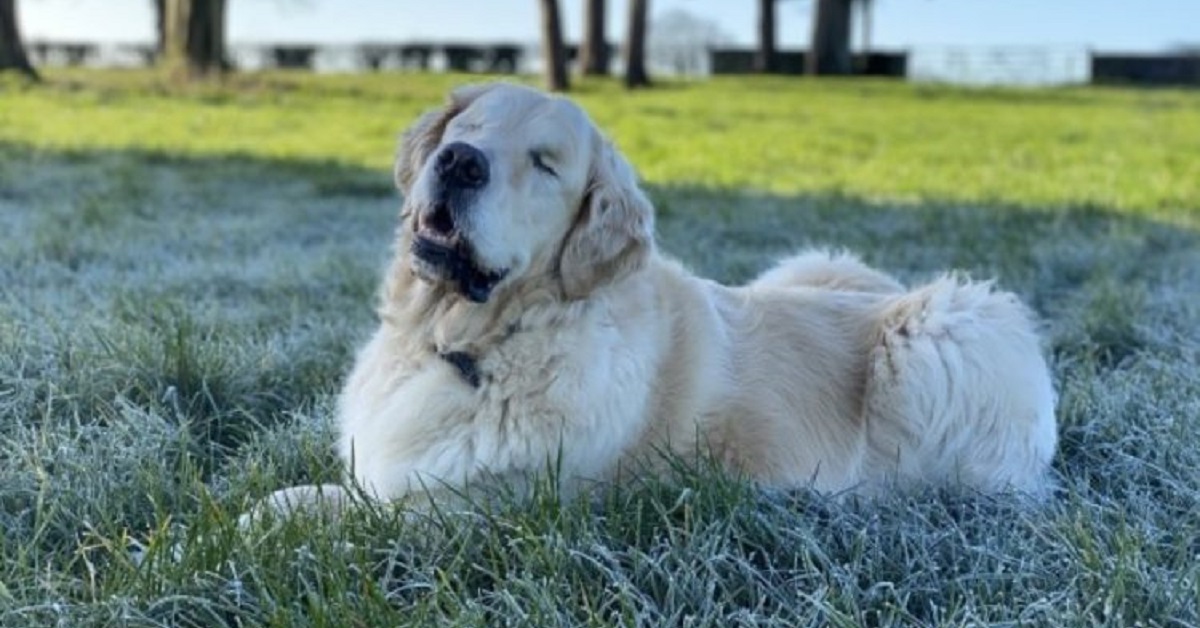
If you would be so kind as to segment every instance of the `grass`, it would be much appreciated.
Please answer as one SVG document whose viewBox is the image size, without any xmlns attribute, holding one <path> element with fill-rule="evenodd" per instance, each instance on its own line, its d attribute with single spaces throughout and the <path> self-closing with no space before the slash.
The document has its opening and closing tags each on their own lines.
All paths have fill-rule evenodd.
<svg viewBox="0 0 1200 628">
<path fill-rule="evenodd" d="M 1200 350 L 1200 93 L 1103 90 L 983 91 L 859 81 L 723 80 L 626 95 L 608 83 L 585 83 L 579 98 L 644 172 L 659 210 L 661 245 L 703 274 L 742 281 L 791 249 L 814 244 L 847 247 L 912 282 L 954 265 L 1020 293 L 1041 315 L 1060 397 L 1059 496 L 1035 510 L 1014 500 L 939 493 L 840 504 L 806 492 L 766 493 L 707 468 L 679 468 L 673 478 L 614 489 L 597 501 L 499 500 L 462 513 L 365 509 L 341 523 L 297 519 L 240 536 L 233 521 L 254 499 L 279 486 L 340 477 L 332 451 L 331 398 L 372 321 L 371 302 L 397 212 L 386 169 L 397 131 L 463 77 L 384 75 L 364 77 L 248 76 L 223 85 L 174 88 L 140 73 L 50 73 L 49 85 L 0 84 L 0 625 L 220 625 L 575 624 L 759 625 L 1012 624 L 1194 625 L 1200 622 Z"/>
<path fill-rule="evenodd" d="M 1089 88 L 1046 90 L 963 90 L 888 82 L 721 78 L 705 84 L 678 84 L 630 96 L 610 82 L 586 82 L 575 96 L 638 165 L 648 182 L 664 185 L 686 184 L 787 194 L 839 195 L 886 201 L 1010 204 L 1033 208 L 1068 206 L 1109 208 L 1167 217 L 1193 208 L 1200 193 L 1200 118 L 1195 113 L 1197 94 L 1179 91 L 1139 92 Z M 470 77 L 391 75 L 300 76 L 283 74 L 252 75 L 181 90 L 145 73 L 84 73 L 62 73 L 50 88 L 24 89 L 12 82 L 0 112 L 0 142 L 55 150 L 136 149 L 194 156 L 227 156 L 328 161 L 354 168 L 387 169 L 398 128 Z"/>
</svg>

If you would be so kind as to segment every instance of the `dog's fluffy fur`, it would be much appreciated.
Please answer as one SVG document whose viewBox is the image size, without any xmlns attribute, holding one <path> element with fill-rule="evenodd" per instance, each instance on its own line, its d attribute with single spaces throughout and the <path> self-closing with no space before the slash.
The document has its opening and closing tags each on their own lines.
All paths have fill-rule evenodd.
<svg viewBox="0 0 1200 628">
<path fill-rule="evenodd" d="M 731 288 L 696 276 L 655 250 L 652 206 L 637 184 L 632 169 L 574 104 L 520 86 L 497 84 L 459 89 L 444 109 L 425 115 L 406 133 L 397 159 L 396 180 L 405 197 L 394 257 L 382 291 L 379 328 L 360 353 L 339 400 L 340 454 L 367 494 L 390 500 L 438 486 L 460 487 L 482 476 L 517 483 L 555 463 L 564 490 L 578 489 L 587 480 L 614 480 L 621 469 L 654 472 L 663 451 L 689 458 L 699 452 L 764 485 L 874 494 L 902 487 L 940 485 L 1042 494 L 1056 443 L 1055 397 L 1029 311 L 1011 294 L 950 275 L 912 290 L 846 254 L 810 252 L 785 260 L 748 285 Z M 470 145 L 486 156 L 487 184 L 467 195 L 447 195 L 435 157 L 454 141 Z M 457 266 L 422 257 L 415 245 L 439 211 L 451 213 L 455 227 L 441 239 L 460 245 Z M 467 299 L 457 275 L 464 264 L 501 280 Z M 276 505 L 331 494 L 339 504 L 345 494 L 304 487 L 276 494 Z"/>
</svg>

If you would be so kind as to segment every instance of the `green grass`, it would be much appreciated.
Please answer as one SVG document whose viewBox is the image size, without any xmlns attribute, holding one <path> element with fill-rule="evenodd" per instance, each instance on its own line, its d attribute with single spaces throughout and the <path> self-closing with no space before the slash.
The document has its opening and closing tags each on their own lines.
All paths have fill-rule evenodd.
<svg viewBox="0 0 1200 628">
<path fill-rule="evenodd" d="M 357 346 L 372 327 L 372 297 L 397 213 L 386 170 L 398 130 L 463 77 L 384 75 L 367 77 L 249 76 L 224 85 L 175 88 L 142 73 L 51 73 L 48 86 L 0 83 L 0 626 L 588 624 L 750 625 L 1017 624 L 1196 625 L 1200 615 L 1200 93 L 1108 90 L 978 91 L 858 81 L 724 80 L 627 95 L 609 83 L 586 83 L 578 98 L 631 155 L 659 209 L 661 245 L 700 272 L 728 281 L 744 280 L 795 247 L 844 246 L 911 282 L 957 266 L 1020 293 L 1040 314 L 1060 396 L 1061 449 L 1054 465 L 1063 491 L 1037 510 L 1007 498 L 928 494 L 842 504 L 806 492 L 766 493 L 707 468 L 683 469 L 664 481 L 616 488 L 597 501 L 497 500 L 470 512 L 409 513 L 372 507 L 337 523 L 297 519 L 240 536 L 233 522 L 255 499 L 282 485 L 338 479 L 330 402 Z"/>
<path fill-rule="evenodd" d="M 575 96 L 636 163 L 648 182 L 665 185 L 689 184 L 787 194 L 812 193 L 897 202 L 963 202 L 1045 207 L 1100 207 L 1164 216 L 1193 216 L 1200 193 L 1200 97 L 1195 92 L 1163 91 L 1140 92 L 1085 88 L 1032 91 L 1001 90 L 971 91 L 890 82 L 723 78 L 706 83 L 678 84 L 629 96 L 611 82 L 586 82 Z M 282 74 L 256 75 L 180 90 L 147 73 L 62 73 L 49 88 L 23 90 L 11 82 L 0 111 L 0 142 L 54 150 L 137 149 L 195 156 L 228 156 L 329 161 L 356 168 L 387 168 L 399 127 L 443 98 L 450 87 L 473 78 L 464 76 L 356 75 L 319 77 Z"/>
</svg>

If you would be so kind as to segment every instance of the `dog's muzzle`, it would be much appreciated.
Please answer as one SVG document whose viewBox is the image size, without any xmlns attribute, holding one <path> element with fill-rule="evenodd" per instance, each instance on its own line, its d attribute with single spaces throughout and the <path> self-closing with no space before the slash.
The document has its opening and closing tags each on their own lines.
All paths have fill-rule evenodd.
<svg viewBox="0 0 1200 628">
<path fill-rule="evenodd" d="M 462 142 L 452 142 L 441 149 L 434 158 L 434 201 L 416 213 L 412 249 L 417 273 L 428 280 L 443 280 L 456 284 L 458 292 L 473 302 L 480 303 L 487 301 L 496 285 L 503 279 L 507 271 L 489 269 L 476 262 L 477 256 L 466 234 L 469 221 L 468 210 L 475 205 L 477 192 L 487 184 L 490 177 L 488 159 L 479 149 Z"/>
<path fill-rule="evenodd" d="M 485 303 L 489 298 L 494 288 L 507 274 L 506 270 L 489 270 L 476 263 L 474 253 L 470 245 L 456 232 L 449 238 L 418 229 L 412 242 L 411 252 L 417 262 L 415 268 L 418 274 L 428 280 L 442 280 L 454 283 L 458 292 L 471 301 L 477 303 Z"/>
</svg>

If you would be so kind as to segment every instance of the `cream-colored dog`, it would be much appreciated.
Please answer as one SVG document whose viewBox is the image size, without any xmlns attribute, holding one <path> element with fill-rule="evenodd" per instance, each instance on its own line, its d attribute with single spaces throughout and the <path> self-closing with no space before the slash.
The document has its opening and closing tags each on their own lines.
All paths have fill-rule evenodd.
<svg viewBox="0 0 1200 628">
<path fill-rule="evenodd" d="M 701 452 L 764 485 L 871 494 L 906 486 L 959 484 L 986 492 L 1010 488 L 1041 494 L 1056 444 L 1055 396 L 1029 313 L 1013 295 L 950 276 L 911 290 L 849 256 L 812 252 L 786 260 L 749 285 L 731 288 L 696 276 L 655 250 L 653 210 L 626 161 L 572 102 L 515 85 L 495 84 L 458 89 L 444 109 L 423 116 L 404 136 L 394 175 L 405 197 L 394 257 L 382 290 L 379 328 L 360 353 L 339 400 L 340 454 L 367 494 L 388 500 L 439 487 L 462 487 L 483 477 L 519 484 L 555 463 L 562 488 L 570 492 L 589 480 L 614 480 L 621 469 L 654 472 L 666 451 L 687 458 Z M 347 497 L 338 487 L 301 487 L 275 493 L 270 502 L 282 507 L 318 500 L 337 505 Z"/>
</svg>

